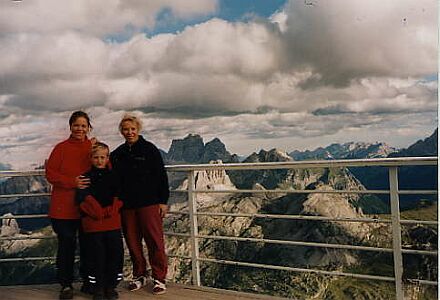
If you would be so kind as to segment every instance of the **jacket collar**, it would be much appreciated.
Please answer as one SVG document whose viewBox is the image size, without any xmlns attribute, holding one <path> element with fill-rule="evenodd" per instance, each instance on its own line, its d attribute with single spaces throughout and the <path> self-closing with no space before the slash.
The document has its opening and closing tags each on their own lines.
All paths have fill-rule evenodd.
<svg viewBox="0 0 440 300">
<path fill-rule="evenodd" d="M 70 143 L 77 144 L 81 144 L 88 143 L 89 141 L 88 137 L 86 137 L 83 141 L 77 140 L 79 139 L 74 138 L 71 136 L 69 136 L 68 141 Z"/>
<path fill-rule="evenodd" d="M 142 134 L 141 136 L 140 134 L 138 139 L 134 144 L 130 145 L 126 142 L 124 143 L 124 147 L 127 149 L 136 149 L 146 142 L 147 141 L 143 138 Z"/>
</svg>

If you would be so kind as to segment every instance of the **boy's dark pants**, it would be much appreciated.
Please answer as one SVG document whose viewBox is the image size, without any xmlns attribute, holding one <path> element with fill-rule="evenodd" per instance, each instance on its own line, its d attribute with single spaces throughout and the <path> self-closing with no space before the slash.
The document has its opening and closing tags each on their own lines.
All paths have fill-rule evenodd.
<svg viewBox="0 0 440 300">
<path fill-rule="evenodd" d="M 58 281 L 63 286 L 70 286 L 74 279 L 74 266 L 77 238 L 77 234 L 79 239 L 80 257 L 80 274 L 83 280 L 87 280 L 87 268 L 88 270 L 87 261 L 88 261 L 86 252 L 84 250 L 84 234 L 81 229 L 81 224 L 79 219 L 53 219 L 52 217 L 51 221 L 53 229 L 57 236 L 58 242 L 57 257 L 56 261 Z"/>
<path fill-rule="evenodd" d="M 110 231 L 84 233 L 89 260 L 87 264 L 89 268 L 89 281 L 96 289 L 109 288 L 115 288 L 122 279 L 123 257 L 123 247 L 121 230 L 112 230 Z"/>
</svg>

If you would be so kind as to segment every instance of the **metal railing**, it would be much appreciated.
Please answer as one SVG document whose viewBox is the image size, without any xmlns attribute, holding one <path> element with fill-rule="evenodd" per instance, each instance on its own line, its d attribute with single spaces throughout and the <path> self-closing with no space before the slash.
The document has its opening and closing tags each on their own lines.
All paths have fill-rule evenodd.
<svg viewBox="0 0 440 300">
<path fill-rule="evenodd" d="M 179 192 L 187 193 L 188 199 L 188 212 L 176 211 L 171 211 L 170 214 L 189 216 L 190 234 L 183 233 L 165 232 L 169 236 L 176 236 L 189 239 L 191 247 L 190 256 L 168 255 L 171 257 L 191 260 L 191 268 L 192 284 L 201 286 L 200 269 L 200 262 L 219 263 L 229 265 L 298 272 L 337 276 L 346 276 L 355 278 L 395 282 L 396 299 L 403 299 L 403 265 L 402 254 L 431 255 L 438 255 L 438 251 L 405 249 L 402 248 L 402 239 L 401 224 L 418 224 L 439 226 L 437 221 L 423 220 L 400 220 L 399 195 L 433 195 L 438 194 L 438 190 L 399 190 L 398 179 L 398 168 L 404 166 L 438 166 L 438 157 L 412 157 L 405 158 L 362 159 L 344 160 L 309 161 L 299 161 L 264 163 L 203 164 L 197 165 L 176 165 L 166 166 L 167 172 L 187 172 L 188 190 L 173 190 Z M 356 250 L 392 253 L 394 265 L 394 277 L 362 274 L 344 272 L 261 264 L 200 257 L 199 250 L 199 243 L 201 239 L 237 241 L 324 248 Z M 215 212 L 199 212 L 197 208 L 197 196 L 201 193 L 243 193 L 310 194 L 315 193 L 338 194 L 367 194 L 390 195 L 391 218 L 354 218 L 299 215 L 286 215 Z M 210 216 L 241 217 L 271 219 L 307 220 L 320 221 L 347 222 L 380 223 L 391 224 L 392 234 L 392 248 L 336 244 L 255 238 L 206 235 L 199 234 L 198 216 Z M 205 190 L 195 188 L 195 176 L 197 171 L 216 170 L 264 170 L 326 168 L 343 168 L 346 167 L 388 167 L 389 189 L 385 190 L 303 190 L 286 189 L 266 190 L 242 189 L 232 190 Z M 7 177 L 44 175 L 43 171 L 16 172 L 12 171 L 0 171 L 0 178 Z M 45 260 L 54 258 L 48 257 L 16 258 L 0 259 L 0 262 L 14 261 Z M 48 196 L 48 193 L 0 195 L 0 198 Z M 414 283 L 438 286 L 436 281 L 412 279 Z M 17 215 L 12 218 L 40 218 L 48 216 L 40 213 L 39 215 Z M 0 238 L 0 240 L 27 239 L 26 237 L 18 238 Z M 12 217 L 0 217 L 0 219 L 9 219 Z M 39 239 L 52 237 L 35 237 Z"/>
</svg>

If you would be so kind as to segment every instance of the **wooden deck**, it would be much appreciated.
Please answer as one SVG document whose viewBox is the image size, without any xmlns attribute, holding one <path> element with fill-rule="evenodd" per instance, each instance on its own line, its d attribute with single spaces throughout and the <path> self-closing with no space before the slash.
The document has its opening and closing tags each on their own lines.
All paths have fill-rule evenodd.
<svg viewBox="0 0 440 300">
<path fill-rule="evenodd" d="M 255 294 L 246 293 L 203 287 L 196 287 L 183 285 L 171 284 L 168 286 L 167 293 L 163 295 L 152 295 L 148 287 L 135 292 L 128 291 L 124 286 L 118 287 L 119 297 L 120 300 L 154 299 L 159 300 L 200 300 L 204 299 L 209 300 L 238 300 L 261 299 L 272 300 L 281 298 Z M 35 300 L 58 299 L 59 285 L 32 285 L 10 286 L 0 286 L 0 299 L 5 300 L 21 300 L 28 299 Z M 92 297 L 84 294 L 79 291 L 79 285 L 74 285 L 75 291 L 74 296 L 74 300 L 80 300 L 91 299 Z"/>
</svg>

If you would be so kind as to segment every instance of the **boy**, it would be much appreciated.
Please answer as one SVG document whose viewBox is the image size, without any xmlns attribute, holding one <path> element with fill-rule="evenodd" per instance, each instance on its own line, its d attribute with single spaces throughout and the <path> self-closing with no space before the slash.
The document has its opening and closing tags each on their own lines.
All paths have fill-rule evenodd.
<svg viewBox="0 0 440 300">
<path fill-rule="evenodd" d="M 89 260 L 87 263 L 89 271 L 88 279 L 90 284 L 93 288 L 93 299 L 97 300 L 102 299 L 118 299 L 118 294 L 115 289 L 122 277 L 123 257 L 123 248 L 121 232 L 121 224 L 119 211 L 122 206 L 122 202 L 115 197 L 117 192 L 117 181 L 111 170 L 107 167 L 109 160 L 109 148 L 105 143 L 98 142 L 92 147 L 91 160 L 92 166 L 91 170 L 82 175 L 90 179 L 90 185 L 84 189 L 78 189 L 76 197 L 82 213 L 81 222 L 85 237 L 87 256 Z"/>
</svg>

